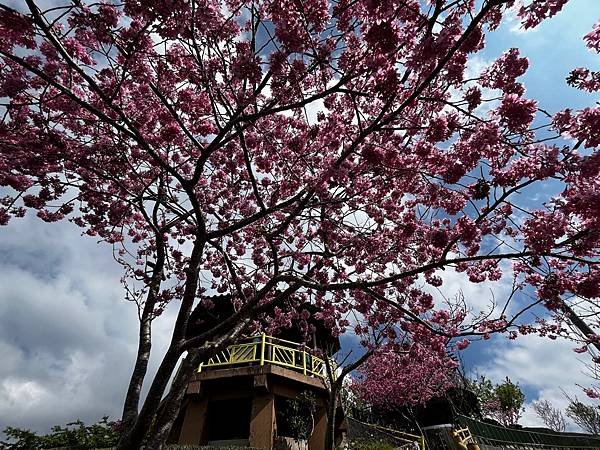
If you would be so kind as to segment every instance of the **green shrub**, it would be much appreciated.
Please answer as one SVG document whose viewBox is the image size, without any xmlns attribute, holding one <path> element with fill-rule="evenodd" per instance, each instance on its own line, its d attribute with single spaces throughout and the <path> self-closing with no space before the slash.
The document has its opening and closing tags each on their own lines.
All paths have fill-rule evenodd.
<svg viewBox="0 0 600 450">
<path fill-rule="evenodd" d="M 49 434 L 40 436 L 30 430 L 11 427 L 6 428 L 4 432 L 9 441 L 4 442 L 0 442 L 6 450 L 40 450 L 58 448 L 69 450 L 89 449 L 98 448 L 108 448 L 116 445 L 119 438 L 119 434 L 116 430 L 116 423 L 108 420 L 108 417 L 103 417 L 100 421 L 87 427 L 80 419 L 70 423 L 65 426 L 54 426 Z"/>
</svg>

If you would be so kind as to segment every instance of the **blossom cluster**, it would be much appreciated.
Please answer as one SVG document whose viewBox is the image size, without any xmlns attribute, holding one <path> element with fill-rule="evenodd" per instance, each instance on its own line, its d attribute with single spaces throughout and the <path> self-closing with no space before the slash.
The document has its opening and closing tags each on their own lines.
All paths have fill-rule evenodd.
<svg viewBox="0 0 600 450">
<path fill-rule="evenodd" d="M 373 330 L 400 330 L 411 335 L 409 353 L 381 353 L 372 364 L 409 367 L 451 366 L 442 345 L 422 329 L 450 336 L 508 331 L 519 324 L 498 316 L 470 322 L 431 293 L 433 287 L 443 292 L 446 269 L 466 274 L 470 282 L 497 281 L 503 276 L 503 261 L 512 259 L 516 290 L 532 285 L 540 302 L 556 315 L 564 311 L 562 301 L 571 294 L 587 299 L 598 297 L 600 141 L 599 107 L 555 112 L 547 128 L 532 125 L 543 114 L 520 82 L 530 63 L 517 49 L 509 49 L 479 75 L 467 80 L 464 69 L 485 46 L 485 33 L 498 27 L 513 2 L 435 1 L 404 1 L 248 0 L 65 2 L 55 9 L 26 7 L 0 9 L 0 92 L 5 110 L 0 125 L 0 226 L 31 211 L 44 221 L 72 220 L 87 235 L 110 244 L 123 268 L 127 298 L 138 303 L 142 325 L 159 316 L 169 302 L 179 301 L 179 314 L 171 348 L 182 353 L 219 335 L 261 329 L 278 330 L 298 321 L 307 334 L 311 329 L 302 305 L 311 304 L 319 310 L 318 318 L 337 335 L 349 329 L 352 315 L 364 318 L 361 338 Z M 189 319 L 197 303 L 231 311 L 229 321 L 206 332 L 201 343 L 185 334 Z M 567 0 L 539 0 L 518 9 L 526 29 L 559 12 Z M 587 91 L 597 91 L 597 73 L 576 67 L 568 82 Z M 436 389 L 408 384 L 409 401 L 420 401 Z M 598 51 L 598 25 L 584 38 L 590 50 Z M 548 183 L 560 186 L 559 193 L 550 197 Z M 442 386 L 444 377 L 432 374 L 433 385 Z M 489 97 L 489 91 L 500 94 L 500 103 Z"/>
</svg>

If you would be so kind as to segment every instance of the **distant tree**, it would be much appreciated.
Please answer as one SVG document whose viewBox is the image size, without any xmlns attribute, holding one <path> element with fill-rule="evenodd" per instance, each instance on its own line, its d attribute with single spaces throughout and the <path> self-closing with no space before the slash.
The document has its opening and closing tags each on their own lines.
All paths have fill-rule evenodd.
<svg viewBox="0 0 600 450">
<path fill-rule="evenodd" d="M 12 427 L 8 427 L 3 431 L 9 441 L 0 442 L 0 448 L 11 450 L 38 450 L 62 447 L 71 447 L 79 449 L 88 449 L 110 447 L 116 445 L 120 436 L 118 422 L 110 421 L 107 415 L 95 424 L 87 425 L 79 419 L 64 426 L 54 426 L 49 434 L 43 436 L 29 430 Z"/>
<path fill-rule="evenodd" d="M 381 346 L 374 353 L 358 370 L 358 375 L 352 385 L 353 392 L 361 399 L 378 408 L 392 410 L 400 407 L 423 404 L 433 397 L 441 395 L 454 383 L 453 373 L 457 366 L 456 362 L 448 353 L 443 337 L 438 336 L 430 332 L 428 337 L 422 336 L 420 342 L 404 343 L 400 344 L 393 342 Z"/>
<path fill-rule="evenodd" d="M 567 416 L 573 420 L 580 428 L 589 433 L 597 435 L 600 434 L 600 406 L 587 405 L 577 400 L 578 399 L 572 400 L 570 398 L 570 403 L 566 411 Z"/>
<path fill-rule="evenodd" d="M 507 376 L 502 383 L 495 385 L 483 375 L 470 383 L 469 387 L 477 396 L 480 402 L 482 415 L 496 420 L 505 426 L 512 426 L 517 424 L 522 414 L 525 397 L 518 384 L 513 383 Z"/>
<path fill-rule="evenodd" d="M 494 387 L 493 383 L 489 379 L 482 375 L 480 375 L 475 379 L 464 378 L 465 387 L 476 395 L 478 401 L 479 407 L 479 412 L 483 418 L 484 414 L 484 409 L 483 405 L 486 405 L 494 399 Z"/>
<path fill-rule="evenodd" d="M 41 444 L 43 438 L 39 436 L 34 432 L 27 429 L 23 429 L 11 427 L 8 427 L 3 431 L 9 441 L 0 442 L 0 449 L 21 450 L 33 450 L 42 449 Z"/>
<path fill-rule="evenodd" d="M 551 429 L 555 431 L 560 432 L 564 431 L 566 427 L 566 423 L 564 415 L 560 409 L 554 407 L 549 401 L 545 400 L 534 402 L 533 408 L 536 413 L 543 421 L 546 426 Z"/>
<path fill-rule="evenodd" d="M 522 413 L 525 397 L 518 384 L 514 384 L 507 376 L 504 382 L 496 386 L 495 393 L 498 403 L 498 410 L 497 414 L 505 425 L 516 425 Z"/>
</svg>

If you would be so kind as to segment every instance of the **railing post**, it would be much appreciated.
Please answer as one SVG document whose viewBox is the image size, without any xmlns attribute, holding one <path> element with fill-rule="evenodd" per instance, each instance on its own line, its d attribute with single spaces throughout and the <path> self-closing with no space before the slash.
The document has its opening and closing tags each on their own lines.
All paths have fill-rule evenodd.
<svg viewBox="0 0 600 450">
<path fill-rule="evenodd" d="M 306 352 L 304 349 L 302 353 L 303 365 L 303 373 L 306 377 L 307 374 L 306 359 Z"/>
<path fill-rule="evenodd" d="M 264 365 L 265 355 L 265 347 L 266 339 L 264 331 L 261 335 L 261 348 L 260 365 L 262 366 Z"/>
</svg>

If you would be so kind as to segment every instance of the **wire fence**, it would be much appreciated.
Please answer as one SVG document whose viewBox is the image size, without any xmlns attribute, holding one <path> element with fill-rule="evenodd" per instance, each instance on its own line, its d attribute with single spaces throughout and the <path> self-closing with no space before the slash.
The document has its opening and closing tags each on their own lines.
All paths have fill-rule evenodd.
<svg viewBox="0 0 600 450">
<path fill-rule="evenodd" d="M 596 449 L 600 449 L 600 436 L 578 434 L 576 433 L 560 433 L 540 432 L 522 429 L 513 429 L 486 423 L 461 415 L 457 415 L 457 420 L 461 425 L 469 428 L 471 434 L 479 444 L 489 445 L 498 447 L 516 449 L 559 449 L 564 450 L 571 449 L 575 450 Z"/>
<path fill-rule="evenodd" d="M 361 442 L 366 443 L 374 441 L 379 441 L 394 445 L 394 448 L 409 448 L 412 450 L 426 450 L 424 437 L 423 434 L 415 434 L 404 430 L 400 430 L 371 423 L 364 422 L 353 417 L 347 416 L 346 419 L 348 426 L 348 432 L 350 443 L 349 448 L 356 448 L 351 444 L 354 442 Z"/>
</svg>

